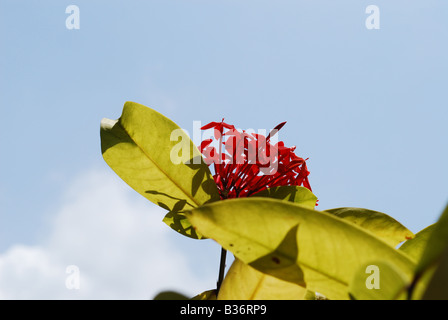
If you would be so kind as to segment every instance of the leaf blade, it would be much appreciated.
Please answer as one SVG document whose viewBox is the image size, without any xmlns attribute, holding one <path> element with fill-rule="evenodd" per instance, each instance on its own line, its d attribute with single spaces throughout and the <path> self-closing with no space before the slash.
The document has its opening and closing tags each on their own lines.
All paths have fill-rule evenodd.
<svg viewBox="0 0 448 320">
<path fill-rule="evenodd" d="M 380 239 L 357 226 L 342 220 L 328 213 L 308 209 L 290 202 L 270 199 L 255 199 L 248 198 L 227 200 L 202 206 L 186 213 L 188 218 L 198 231 L 215 240 L 228 250 L 234 253 L 235 257 L 263 272 L 287 281 L 293 281 L 300 285 L 306 284 L 308 290 L 321 293 L 329 298 L 338 299 L 348 299 L 348 285 L 354 272 L 361 266 L 376 257 L 390 259 L 400 271 L 410 277 L 414 266 L 413 262 L 405 255 L 399 252 Z M 291 247 L 291 241 L 296 237 L 297 250 Z"/>
<path fill-rule="evenodd" d="M 399 250 L 404 252 L 416 262 L 420 260 L 427 245 L 429 238 L 435 227 L 435 224 L 432 224 L 417 233 L 413 239 L 408 240 L 402 244 L 399 248 Z"/>
<path fill-rule="evenodd" d="M 226 275 L 218 295 L 218 300 L 303 300 L 308 292 L 305 288 L 290 282 L 284 281 L 269 275 L 263 273 L 242 262 L 238 259 L 235 259 Z"/>
<path fill-rule="evenodd" d="M 193 208 L 208 202 L 219 200 L 218 191 L 207 165 L 203 161 L 202 156 L 187 135 L 173 122 L 156 111 L 142 105 L 132 102 L 126 102 L 121 116 L 118 120 L 102 119 L 100 131 L 102 156 L 114 172 L 130 186 L 147 199 L 182 218 L 182 211 Z M 174 162 L 172 152 L 178 149 L 183 151 L 177 160 L 179 164 Z M 173 132 L 177 133 L 177 140 L 173 140 L 171 136 Z"/>
<path fill-rule="evenodd" d="M 384 213 L 368 209 L 346 207 L 342 208 L 339 208 L 324 210 L 342 219 L 344 219 L 361 227 L 371 232 L 386 241 L 392 246 L 396 246 L 401 242 L 413 238 L 415 235 L 403 225 L 395 219 Z"/>
<path fill-rule="evenodd" d="M 258 197 L 265 197 L 289 201 L 302 205 L 308 208 L 312 209 L 316 206 L 317 197 L 308 189 L 304 187 L 300 186 L 277 186 L 279 187 L 268 188 L 251 196 L 251 198 Z"/>
<path fill-rule="evenodd" d="M 436 299 L 448 297 L 448 291 L 446 287 L 448 284 L 448 278 L 445 273 L 448 268 L 448 207 L 447 205 L 438 220 L 429 230 L 425 247 L 419 258 L 416 269 L 416 274 L 412 286 L 410 290 L 411 299 Z M 443 284 L 441 289 L 440 284 Z"/>
</svg>

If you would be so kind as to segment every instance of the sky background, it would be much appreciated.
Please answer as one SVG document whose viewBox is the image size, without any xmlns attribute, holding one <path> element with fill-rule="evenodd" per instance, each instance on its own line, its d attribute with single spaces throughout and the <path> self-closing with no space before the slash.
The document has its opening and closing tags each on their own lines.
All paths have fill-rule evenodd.
<svg viewBox="0 0 448 320">
<path fill-rule="evenodd" d="M 448 73 L 448 2 L 443 0 L 407 1 L 304 1 L 222 0 L 32 1 L 0 0 L 0 299 L 149 299 L 162 290 L 172 289 L 191 296 L 215 287 L 221 248 L 211 240 L 192 240 L 175 233 L 161 221 L 165 212 L 132 190 L 106 165 L 101 156 L 99 131 L 101 118 L 118 119 L 125 101 L 134 101 L 154 108 L 188 131 L 192 130 L 194 121 L 205 123 L 224 119 L 239 128 L 269 129 L 281 122 L 288 121 L 278 136 L 288 146 L 297 146 L 296 154 L 308 160 L 309 178 L 321 210 L 339 207 L 362 207 L 387 213 L 415 232 L 435 222 L 448 202 L 448 110 L 447 95 Z M 380 8 L 380 29 L 368 30 L 365 25 L 367 6 L 372 4 Z M 80 29 L 66 29 L 66 7 L 73 4 L 80 9 Z M 81 273 L 79 290 L 68 290 L 66 267 L 76 265 Z"/>
</svg>

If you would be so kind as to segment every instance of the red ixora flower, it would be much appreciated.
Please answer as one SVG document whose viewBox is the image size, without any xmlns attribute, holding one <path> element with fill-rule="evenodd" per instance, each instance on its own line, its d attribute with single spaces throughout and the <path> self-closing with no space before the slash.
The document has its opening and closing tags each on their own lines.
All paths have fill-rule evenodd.
<svg viewBox="0 0 448 320">
<path fill-rule="evenodd" d="M 213 164 L 214 172 L 213 176 L 222 199 L 248 197 L 268 188 L 280 186 L 303 186 L 311 190 L 308 178 L 309 172 L 306 165 L 306 159 L 300 158 L 294 153 L 295 147 L 285 147 L 283 142 L 271 143 L 271 138 L 284 126 L 284 122 L 275 127 L 266 137 L 260 134 L 253 133 L 249 134 L 245 130 L 237 131 L 233 125 L 225 124 L 223 118 L 221 122 L 212 122 L 202 127 L 201 130 L 214 129 L 214 139 L 207 139 L 202 142 L 199 148 L 204 157 L 205 161 L 209 166 Z"/>
</svg>

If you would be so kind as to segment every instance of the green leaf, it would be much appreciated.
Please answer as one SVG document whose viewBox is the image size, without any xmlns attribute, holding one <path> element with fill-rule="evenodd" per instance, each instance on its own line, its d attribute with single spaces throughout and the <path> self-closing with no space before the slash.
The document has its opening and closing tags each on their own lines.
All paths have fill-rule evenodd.
<svg viewBox="0 0 448 320">
<path fill-rule="evenodd" d="M 215 240 L 243 262 L 266 274 L 304 286 L 312 292 L 318 292 L 331 299 L 349 299 L 348 286 L 355 272 L 364 267 L 373 260 L 386 260 L 390 263 L 406 277 L 412 277 L 414 264 L 407 256 L 392 247 L 371 233 L 353 224 L 328 213 L 309 209 L 291 202 L 270 199 L 242 198 L 221 201 L 196 208 L 186 214 L 191 223 L 204 235 Z"/>
<path fill-rule="evenodd" d="M 436 223 L 431 233 L 430 233 L 428 241 L 419 263 L 417 266 L 417 272 L 426 269 L 430 265 L 434 264 L 442 255 L 448 244 L 448 206 L 447 206 L 439 219 Z"/>
<path fill-rule="evenodd" d="M 427 242 L 416 268 L 416 274 L 412 285 L 410 291 L 412 299 L 430 298 L 433 299 L 448 297 L 447 287 L 448 285 L 446 275 L 444 273 L 447 269 L 448 239 L 448 205 L 437 222 L 434 224 L 429 233 Z"/>
<path fill-rule="evenodd" d="M 117 120 L 103 119 L 101 123 L 101 147 L 104 160 L 127 184 L 146 198 L 169 211 L 169 217 L 164 221 L 169 223 L 172 228 L 185 235 L 195 238 L 199 237 L 185 218 L 182 212 L 208 202 L 219 200 L 218 190 L 209 170 L 197 148 L 183 130 L 168 118 L 149 108 L 133 102 L 126 102 L 121 117 Z"/>
<path fill-rule="evenodd" d="M 411 281 L 411 277 L 404 277 L 402 273 L 393 265 L 386 261 L 381 260 L 371 262 L 367 267 L 363 267 L 356 272 L 349 285 L 349 289 L 351 297 L 358 300 L 402 300 L 407 298 L 407 294 L 406 290 Z"/>
<path fill-rule="evenodd" d="M 218 300 L 304 300 L 307 290 L 303 287 L 293 283 L 281 280 L 272 276 L 265 274 L 242 262 L 236 258 L 228 271 L 220 289 L 218 296 Z"/>
<path fill-rule="evenodd" d="M 355 224 L 371 232 L 391 245 L 395 247 L 401 242 L 414 237 L 414 234 L 404 226 L 396 220 L 388 215 L 383 213 L 371 210 L 359 208 L 352 208 L 349 207 L 345 208 L 340 208 L 324 210 L 340 218 Z"/>
<path fill-rule="evenodd" d="M 294 202 L 296 203 L 312 209 L 314 208 L 316 204 L 317 198 L 310 190 L 304 187 L 300 186 L 277 186 L 279 187 L 268 188 L 251 196 L 251 198 L 258 197 L 265 197 Z"/>
<path fill-rule="evenodd" d="M 427 283 L 426 289 L 423 295 L 422 300 L 448 300 L 448 245 L 438 260 L 438 265 L 436 266 L 431 278 Z"/>
<path fill-rule="evenodd" d="M 172 291 L 163 291 L 156 295 L 153 300 L 188 300 L 188 297 L 180 293 Z"/>
<path fill-rule="evenodd" d="M 398 249 L 405 253 L 417 263 L 421 258 L 425 249 L 430 236 L 436 224 L 432 224 L 422 230 L 416 234 L 414 238 L 407 241 L 402 244 Z"/>
</svg>

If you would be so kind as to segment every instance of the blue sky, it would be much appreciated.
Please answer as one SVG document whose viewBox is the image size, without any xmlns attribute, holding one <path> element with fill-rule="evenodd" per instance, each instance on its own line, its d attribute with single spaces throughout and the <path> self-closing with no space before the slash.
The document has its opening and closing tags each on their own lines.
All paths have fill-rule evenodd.
<svg viewBox="0 0 448 320">
<path fill-rule="evenodd" d="M 446 88 L 448 81 L 448 3 L 442 0 L 418 1 L 230 1 L 22 1 L 0 0 L 0 104 L 2 119 L 0 133 L 0 297 L 123 297 L 124 287 L 132 297 L 144 299 L 166 286 L 143 272 L 133 270 L 121 260 L 142 259 L 141 264 L 159 270 L 158 278 L 163 278 L 163 268 L 156 268 L 150 258 L 152 250 L 158 251 L 161 264 L 180 263 L 183 277 L 192 277 L 190 282 L 167 281 L 167 286 L 188 293 L 214 287 L 220 249 L 214 243 L 184 239 L 170 230 L 161 222 L 164 213 L 131 190 L 108 168 L 100 155 L 99 124 L 102 118 L 119 118 L 124 101 L 134 101 L 152 107 L 191 132 L 194 120 L 206 123 L 224 118 L 239 128 L 269 129 L 284 121 L 288 124 L 278 133 L 287 146 L 297 145 L 296 154 L 309 159 L 310 183 L 320 200 L 318 210 L 347 206 L 363 207 L 388 213 L 415 232 L 436 221 L 448 199 L 448 141 Z M 145 219 L 139 212 L 149 211 L 148 231 L 141 229 L 134 237 L 148 243 L 135 245 L 131 231 L 116 251 L 106 245 L 115 233 L 126 234 L 119 226 L 106 223 L 103 208 L 109 208 L 118 221 L 129 219 L 109 204 L 115 200 L 124 211 L 135 209 L 130 217 Z M 79 265 L 85 283 L 92 283 L 89 290 L 69 291 L 63 286 L 67 264 Z M 365 8 L 372 3 L 380 8 L 380 30 L 367 30 Z M 80 9 L 80 30 L 67 30 L 65 8 L 73 3 Z M 147 280 L 148 293 L 139 279 L 129 280 L 134 286 L 125 284 L 129 272 Z M 94 251 L 82 251 L 87 247 L 111 253 L 100 262 Z M 159 248 L 162 238 L 175 256 L 166 256 Z M 109 266 L 110 278 L 104 277 L 104 263 Z M 48 289 L 47 283 L 54 283 L 54 289 Z M 110 200 L 107 192 L 116 196 Z"/>
</svg>

